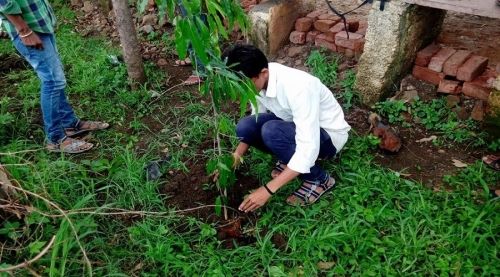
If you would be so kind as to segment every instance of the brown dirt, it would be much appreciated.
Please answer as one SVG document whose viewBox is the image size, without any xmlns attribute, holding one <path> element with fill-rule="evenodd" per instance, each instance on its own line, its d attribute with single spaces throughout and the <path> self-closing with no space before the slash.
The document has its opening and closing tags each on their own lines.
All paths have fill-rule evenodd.
<svg viewBox="0 0 500 277">
<path fill-rule="evenodd" d="M 0 61 L 2 61 L 0 64 L 0 76 L 6 74 L 11 71 L 17 70 L 24 69 L 28 67 L 28 65 L 25 61 L 25 60 L 20 57 L 16 55 L 9 55 L 3 54 L 5 55 L 0 55 Z"/>
</svg>

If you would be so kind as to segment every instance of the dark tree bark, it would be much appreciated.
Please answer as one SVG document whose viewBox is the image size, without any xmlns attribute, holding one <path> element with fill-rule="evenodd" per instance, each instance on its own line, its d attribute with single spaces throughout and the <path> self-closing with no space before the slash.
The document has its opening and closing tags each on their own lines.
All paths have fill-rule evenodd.
<svg viewBox="0 0 500 277">
<path fill-rule="evenodd" d="M 116 26 L 118 30 L 123 51 L 125 63 L 127 67 L 128 75 L 133 87 L 146 81 L 146 78 L 141 53 L 141 49 L 137 38 L 137 34 L 131 12 L 128 4 L 128 0 L 112 0 L 113 8 L 116 19 Z"/>
</svg>

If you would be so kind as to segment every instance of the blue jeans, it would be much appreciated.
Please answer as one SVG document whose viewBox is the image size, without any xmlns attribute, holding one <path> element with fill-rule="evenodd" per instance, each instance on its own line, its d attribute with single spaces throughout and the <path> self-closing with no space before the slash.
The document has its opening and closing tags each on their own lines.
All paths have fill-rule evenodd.
<svg viewBox="0 0 500 277">
<path fill-rule="evenodd" d="M 190 59 L 196 63 L 194 63 L 195 67 L 195 68 L 198 72 L 199 73 L 203 75 L 205 72 L 205 66 L 201 61 L 196 55 L 191 43 L 190 43 L 188 47 L 188 51 Z M 178 3 L 180 12 L 183 17 L 187 16 L 187 11 L 183 5 L 181 0 Z M 207 17 L 205 14 L 201 14 L 202 15 L 199 15 L 200 18 L 206 25 L 207 21 Z"/>
<path fill-rule="evenodd" d="M 257 118 L 253 115 L 242 118 L 238 123 L 236 129 L 236 133 L 240 141 L 257 148 L 262 151 L 272 154 L 278 158 L 283 163 L 287 164 L 295 153 L 296 146 L 295 135 L 296 125 L 292 122 L 284 121 L 271 113 L 260 113 Z M 329 159 L 335 156 L 337 152 L 328 134 L 324 129 L 320 129 L 320 149 L 318 158 L 325 159 Z M 315 164 L 310 170 L 310 173 L 300 175 L 301 180 L 314 182 L 317 181 L 324 182 L 329 176 L 319 165 Z"/>
<path fill-rule="evenodd" d="M 35 70 L 41 82 L 41 106 L 43 117 L 45 131 L 47 138 L 50 143 L 59 143 L 65 136 L 64 128 L 75 127 L 79 120 L 75 115 L 73 110 L 68 101 L 65 94 L 66 81 L 61 61 L 58 53 L 54 34 L 47 34 L 37 33 L 43 43 L 44 50 L 26 47 L 18 36 L 14 37 L 13 42 L 18 51 Z"/>
</svg>

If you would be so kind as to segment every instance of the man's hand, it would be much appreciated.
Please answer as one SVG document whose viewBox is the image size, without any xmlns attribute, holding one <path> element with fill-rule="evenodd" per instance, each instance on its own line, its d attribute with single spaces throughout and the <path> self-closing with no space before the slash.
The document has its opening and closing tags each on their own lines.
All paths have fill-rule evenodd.
<svg viewBox="0 0 500 277">
<path fill-rule="evenodd" d="M 245 213 L 250 212 L 252 212 L 266 204 L 267 202 L 271 196 L 271 195 L 264 187 L 260 187 L 255 191 L 248 196 L 241 204 L 239 207 L 239 210 L 245 212 Z"/>
<path fill-rule="evenodd" d="M 25 46 L 29 48 L 33 48 L 41 50 L 43 50 L 43 43 L 40 38 L 35 32 L 31 31 L 28 31 L 32 33 L 31 34 L 25 37 L 22 37 L 23 34 L 19 34 L 21 40 Z"/>
</svg>

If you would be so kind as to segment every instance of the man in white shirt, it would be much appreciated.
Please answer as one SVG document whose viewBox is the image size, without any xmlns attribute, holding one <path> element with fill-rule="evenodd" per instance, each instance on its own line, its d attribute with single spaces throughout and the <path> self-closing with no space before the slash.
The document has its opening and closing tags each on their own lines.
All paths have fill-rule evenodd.
<svg viewBox="0 0 500 277">
<path fill-rule="evenodd" d="M 341 107 L 329 89 L 317 78 L 305 72 L 276 63 L 268 63 L 267 58 L 258 48 L 248 45 L 235 45 L 224 51 L 223 57 L 234 70 L 251 79 L 257 89 L 260 93 L 257 97 L 257 107 L 252 107 L 252 114 L 240 120 L 237 125 L 236 132 L 240 142 L 233 155 L 237 164 L 251 146 L 272 154 L 278 158 L 278 164 L 271 173 L 273 180 L 258 189 L 247 197 L 238 208 L 245 212 L 253 211 L 263 206 L 276 191 L 298 176 L 303 180 L 303 185 L 287 198 L 287 202 L 292 205 L 305 205 L 314 203 L 326 192 L 334 187 L 336 181 L 315 162 L 319 159 L 331 159 L 340 151 L 347 141 L 350 127 L 344 118 L 344 114 Z"/>
</svg>

